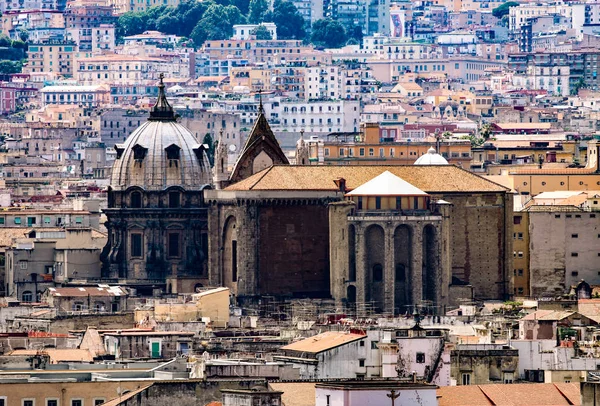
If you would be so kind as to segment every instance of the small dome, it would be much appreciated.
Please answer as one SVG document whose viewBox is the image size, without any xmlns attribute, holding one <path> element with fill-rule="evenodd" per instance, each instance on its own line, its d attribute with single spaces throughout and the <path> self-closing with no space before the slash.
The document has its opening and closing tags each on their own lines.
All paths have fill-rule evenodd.
<svg viewBox="0 0 600 406">
<path fill-rule="evenodd" d="M 130 187 L 136 186 L 148 191 L 160 191 L 172 186 L 179 186 L 186 190 L 200 190 L 211 183 L 211 171 L 209 162 L 203 147 L 199 145 L 193 134 L 185 127 L 177 122 L 172 108 L 168 103 L 164 94 L 164 85 L 161 78 L 158 100 L 150 114 L 148 121 L 143 124 L 130 134 L 124 144 L 114 146 L 118 155 L 113 166 L 110 185 L 115 190 L 125 190 Z"/>
<path fill-rule="evenodd" d="M 436 152 L 435 148 L 431 147 L 427 152 L 427 153 L 418 158 L 413 165 L 448 165 L 448 161 L 442 156 Z"/>
</svg>

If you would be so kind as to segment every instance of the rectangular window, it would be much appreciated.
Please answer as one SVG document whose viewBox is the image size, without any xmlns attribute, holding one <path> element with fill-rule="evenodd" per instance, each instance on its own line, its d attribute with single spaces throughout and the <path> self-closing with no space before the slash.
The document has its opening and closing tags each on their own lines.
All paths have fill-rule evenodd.
<svg viewBox="0 0 600 406">
<path fill-rule="evenodd" d="M 75 217 L 75 223 L 81 225 L 82 223 L 82 217 L 78 216 L 79 217 Z"/>
<path fill-rule="evenodd" d="M 19 217 L 15 217 L 14 220 L 14 224 L 21 224 L 21 218 Z"/>
<path fill-rule="evenodd" d="M 514 216 L 513 219 L 515 221 L 513 221 L 515 225 L 521 224 L 521 222 L 522 216 Z"/>
<path fill-rule="evenodd" d="M 58 406 L 58 399 L 47 399 L 46 402 L 46 406 Z"/>
<path fill-rule="evenodd" d="M 131 257 L 142 257 L 142 234 L 140 233 L 135 233 L 131 234 Z"/>
<path fill-rule="evenodd" d="M 0 217 L 0 225 L 4 225 L 5 224 L 5 220 L 4 217 Z"/>
<path fill-rule="evenodd" d="M 169 195 L 169 208 L 179 208 L 180 206 L 180 193 L 178 192 L 170 192 Z"/>
<path fill-rule="evenodd" d="M 375 350 L 378 349 L 378 341 L 372 341 L 371 344 L 371 349 Z"/>
<path fill-rule="evenodd" d="M 22 402 L 22 406 L 35 406 L 35 401 L 32 399 L 24 399 Z"/>
<path fill-rule="evenodd" d="M 325 156 L 329 156 L 330 155 L 330 151 L 329 148 L 325 148 L 324 150 L 324 154 Z"/>
<path fill-rule="evenodd" d="M 44 224 L 48 225 L 49 224 L 51 223 L 51 218 L 46 216 L 45 218 L 44 216 Z"/>
<path fill-rule="evenodd" d="M 374 156 L 374 150 L 373 148 L 369 148 L 369 156 Z"/>
<path fill-rule="evenodd" d="M 36 218 L 34 217 L 29 217 L 28 216 L 27 221 L 28 226 L 31 226 L 36 224 Z"/>
<path fill-rule="evenodd" d="M 381 148 L 379 150 L 379 155 L 380 157 L 384 157 L 384 150 L 385 149 Z"/>
<path fill-rule="evenodd" d="M 364 367 L 365 365 L 365 360 L 363 359 L 359 359 L 359 367 Z"/>
<path fill-rule="evenodd" d="M 363 200 L 361 196 L 359 196 L 358 199 L 357 205 L 358 210 L 362 210 L 363 206 Z"/>
<path fill-rule="evenodd" d="M 365 148 L 360 148 L 359 151 L 359 155 L 361 156 L 365 156 Z"/>
<path fill-rule="evenodd" d="M 232 280 L 233 282 L 237 282 L 237 242 L 236 240 L 232 240 Z"/>
<path fill-rule="evenodd" d="M 71 402 L 71 406 L 83 406 L 83 400 L 81 399 L 72 399 Z"/>
<path fill-rule="evenodd" d="M 180 243 L 180 234 L 178 233 L 169 233 L 168 236 L 168 256 L 171 257 L 179 257 L 180 255 L 180 247 L 179 249 Z"/>
<path fill-rule="evenodd" d="M 340 148 L 339 151 L 339 156 L 341 157 L 345 156 L 345 150 L 344 148 Z"/>
<path fill-rule="evenodd" d="M 576 252 L 572 252 L 571 255 L 573 257 L 578 257 L 578 253 Z"/>
<path fill-rule="evenodd" d="M 425 363 L 425 353 L 421 352 L 417 352 L 416 355 L 416 363 Z"/>
<path fill-rule="evenodd" d="M 375 200 L 376 200 L 376 208 L 377 210 L 381 209 L 381 197 L 377 196 Z"/>
<path fill-rule="evenodd" d="M 28 262 L 26 261 L 19 261 L 20 269 L 24 270 L 28 269 Z"/>
<path fill-rule="evenodd" d="M 396 208 L 397 210 L 401 210 L 401 198 L 402 197 L 398 196 L 396 198 Z"/>
<path fill-rule="evenodd" d="M 104 403 L 105 403 L 105 399 L 101 398 L 96 398 L 98 399 L 94 399 L 94 406 L 98 406 Z"/>
<path fill-rule="evenodd" d="M 571 234 L 571 238 L 578 238 L 578 234 L 574 233 L 576 234 Z"/>
</svg>

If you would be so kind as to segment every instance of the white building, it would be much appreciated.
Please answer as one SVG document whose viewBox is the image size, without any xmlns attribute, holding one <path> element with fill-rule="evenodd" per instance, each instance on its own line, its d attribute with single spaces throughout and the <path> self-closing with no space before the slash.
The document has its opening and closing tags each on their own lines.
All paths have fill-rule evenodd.
<svg viewBox="0 0 600 406">
<path fill-rule="evenodd" d="M 271 35 L 271 40 L 277 40 L 277 28 L 275 23 L 264 22 L 259 24 L 241 24 L 233 26 L 234 34 L 232 39 L 237 40 L 248 40 L 253 39 L 254 32 L 259 26 L 263 26 L 268 30 Z"/>
<path fill-rule="evenodd" d="M 373 381 L 350 381 L 319 383 L 315 385 L 315 406 L 352 406 L 356 405 L 365 406 L 400 405 L 438 406 L 436 386 L 427 384 L 397 381 L 385 381 L 375 380 Z"/>
<path fill-rule="evenodd" d="M 305 90 L 305 97 L 306 101 L 324 99 L 340 99 L 340 70 L 338 66 L 319 66 L 317 67 L 311 67 L 306 69 L 304 82 Z"/>
<path fill-rule="evenodd" d="M 276 131 L 299 131 L 303 129 L 308 132 L 313 133 L 348 132 L 358 132 L 360 119 L 360 100 L 333 100 L 331 101 L 316 101 L 312 102 L 296 101 L 281 101 L 272 111 L 272 116 L 280 117 L 279 122 L 275 122 L 270 126 Z"/>
<path fill-rule="evenodd" d="M 47 86 L 40 90 L 41 97 L 43 106 L 54 104 L 67 105 L 75 105 L 89 107 L 97 107 L 109 101 L 109 90 L 107 86 L 103 85 L 85 86 L 66 85 L 64 86 Z"/>
</svg>

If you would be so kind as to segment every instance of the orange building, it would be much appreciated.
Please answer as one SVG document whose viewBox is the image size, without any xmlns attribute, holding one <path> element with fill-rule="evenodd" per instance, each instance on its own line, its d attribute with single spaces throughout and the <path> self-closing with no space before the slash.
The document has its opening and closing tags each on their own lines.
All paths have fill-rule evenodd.
<svg viewBox="0 0 600 406">
<path fill-rule="evenodd" d="M 437 146 L 434 137 L 426 137 L 417 141 L 399 138 L 395 129 L 387 130 L 389 136 L 384 139 L 379 123 L 367 123 L 362 128 L 361 133 L 335 134 L 330 135 L 323 142 L 309 141 L 310 159 L 312 163 L 336 164 L 395 165 L 411 165 L 420 157 L 427 154 L 428 150 L 433 147 L 451 164 L 460 166 L 466 169 L 470 168 L 472 156 L 470 140 L 441 140 Z"/>
</svg>

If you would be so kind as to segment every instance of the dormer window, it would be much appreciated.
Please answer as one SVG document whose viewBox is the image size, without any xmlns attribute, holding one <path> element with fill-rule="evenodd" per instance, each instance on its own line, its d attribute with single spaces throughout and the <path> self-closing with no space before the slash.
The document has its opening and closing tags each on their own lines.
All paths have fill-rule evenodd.
<svg viewBox="0 0 600 406">
<path fill-rule="evenodd" d="M 198 160 L 201 165 L 205 162 L 203 160 L 204 156 L 204 151 L 208 150 L 209 148 L 210 147 L 206 144 L 201 144 L 203 145 L 197 145 L 192 149 Z"/>
<path fill-rule="evenodd" d="M 122 156 L 125 149 L 123 145 L 121 144 L 116 144 L 115 147 L 116 155 L 116 159 L 120 159 Z"/>
<path fill-rule="evenodd" d="M 169 163 L 169 167 L 178 167 L 178 162 L 180 158 L 180 152 L 181 148 L 174 144 L 172 144 L 165 148 L 165 149 L 167 157 Z"/>
<path fill-rule="evenodd" d="M 142 161 L 145 157 L 147 153 L 148 149 L 138 144 L 137 144 L 132 148 L 134 155 L 134 159 L 137 161 Z"/>
</svg>

